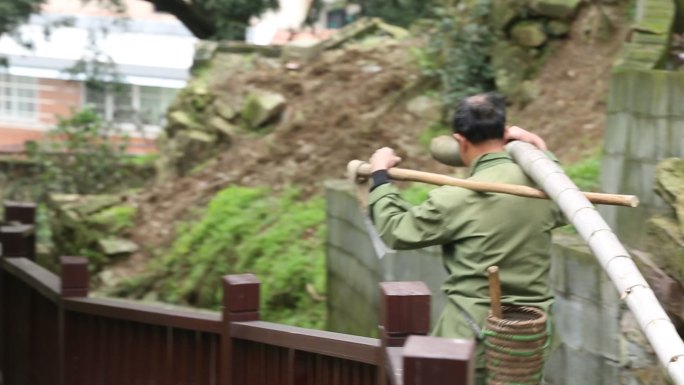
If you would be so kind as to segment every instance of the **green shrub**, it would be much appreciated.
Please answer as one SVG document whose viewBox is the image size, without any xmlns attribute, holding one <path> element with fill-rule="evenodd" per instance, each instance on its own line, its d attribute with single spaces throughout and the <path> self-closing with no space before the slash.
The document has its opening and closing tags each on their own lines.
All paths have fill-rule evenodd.
<svg viewBox="0 0 684 385">
<path fill-rule="evenodd" d="M 489 24 L 488 16 L 491 12 L 491 0 L 476 0 L 469 2 L 463 2 L 436 7 L 434 11 L 437 16 L 431 37 L 424 55 L 416 55 L 422 65 L 423 70 L 429 75 L 437 75 L 441 79 L 444 103 L 449 106 L 453 105 L 459 100 L 466 96 L 495 89 L 494 78 L 490 62 L 490 51 L 495 38 L 493 31 Z"/>
<path fill-rule="evenodd" d="M 128 143 L 127 137 L 102 121 L 96 112 L 90 109 L 83 109 L 69 118 L 60 118 L 56 127 L 48 132 L 46 140 L 36 143 L 27 144 L 28 159 L 36 165 L 36 174 L 27 176 L 24 181 L 18 181 L 9 197 L 41 201 L 50 193 L 98 194 L 122 190 L 127 184 L 128 174 L 122 164 Z"/>
</svg>

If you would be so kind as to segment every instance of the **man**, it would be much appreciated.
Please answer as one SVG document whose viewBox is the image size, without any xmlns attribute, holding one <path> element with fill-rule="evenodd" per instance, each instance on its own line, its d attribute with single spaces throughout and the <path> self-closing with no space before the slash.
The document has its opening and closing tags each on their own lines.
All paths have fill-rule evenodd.
<svg viewBox="0 0 684 385">
<path fill-rule="evenodd" d="M 376 151 L 370 159 L 373 182 L 369 199 L 370 212 L 375 225 L 386 244 L 395 249 L 410 249 L 441 244 L 444 252 L 443 261 L 449 276 L 442 286 L 449 300 L 433 330 L 434 335 L 452 338 L 478 338 L 489 308 L 487 266 L 499 266 L 503 304 L 536 306 L 548 313 L 553 302 L 553 295 L 549 282 L 551 230 L 563 222 L 559 211 L 553 202 L 504 194 L 476 192 L 458 187 L 444 186 L 433 190 L 425 202 L 415 207 L 401 199 L 396 188 L 390 183 L 386 170 L 398 164 L 401 159 L 388 147 Z M 519 140 L 531 143 L 545 151 L 546 146 L 540 137 L 518 127 L 505 128 L 505 100 L 499 94 L 490 93 L 468 97 L 458 105 L 453 122 L 454 137 L 459 143 L 460 155 L 465 165 L 470 167 L 470 180 L 505 183 L 532 186 L 536 186 L 504 150 L 506 141 Z M 481 344 L 478 344 L 478 369 L 484 366 Z M 483 374 L 478 370 L 478 384 L 484 381 Z"/>
</svg>

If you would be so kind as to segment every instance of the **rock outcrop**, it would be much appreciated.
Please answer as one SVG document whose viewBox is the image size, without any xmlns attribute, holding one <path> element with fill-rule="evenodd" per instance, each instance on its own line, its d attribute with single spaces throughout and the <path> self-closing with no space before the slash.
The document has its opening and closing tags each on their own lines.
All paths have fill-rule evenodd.
<svg viewBox="0 0 684 385">
<path fill-rule="evenodd" d="M 492 49 L 492 67 L 497 88 L 512 100 L 525 104 L 532 98 L 536 97 L 533 86 L 529 81 L 541 63 L 546 50 L 554 40 L 565 38 L 570 31 L 570 25 L 581 4 L 581 0 L 493 0 L 490 22 L 494 33 L 504 38 L 497 39 L 497 43 Z"/>
<path fill-rule="evenodd" d="M 96 271 L 112 258 L 126 256 L 138 250 L 138 245 L 122 236 L 128 228 L 133 226 L 133 221 L 136 211 L 135 207 L 123 201 L 121 196 L 113 195 L 93 195 L 51 194 L 48 201 L 48 205 L 50 213 L 50 226 L 52 242 L 56 255 L 83 255 L 89 258 L 91 268 Z"/>
</svg>

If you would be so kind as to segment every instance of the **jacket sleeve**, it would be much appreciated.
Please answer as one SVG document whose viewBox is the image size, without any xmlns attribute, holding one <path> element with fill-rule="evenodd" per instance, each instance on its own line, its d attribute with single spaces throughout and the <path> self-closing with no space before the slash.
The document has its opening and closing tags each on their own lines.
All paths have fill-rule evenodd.
<svg viewBox="0 0 684 385">
<path fill-rule="evenodd" d="M 432 195 L 422 204 L 414 206 L 402 199 L 396 187 L 390 184 L 383 184 L 374 189 L 369 196 L 369 211 L 375 226 L 386 245 L 394 249 L 413 249 L 446 243 L 451 240 L 451 233 L 446 225 L 448 216 L 445 208 L 438 204 Z"/>
</svg>

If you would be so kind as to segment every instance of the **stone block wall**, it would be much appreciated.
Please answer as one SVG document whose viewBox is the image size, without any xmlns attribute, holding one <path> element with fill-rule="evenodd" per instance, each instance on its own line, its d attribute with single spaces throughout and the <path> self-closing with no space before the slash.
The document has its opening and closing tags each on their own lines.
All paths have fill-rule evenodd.
<svg viewBox="0 0 684 385">
<path fill-rule="evenodd" d="M 555 235 L 552 253 L 552 280 L 556 297 L 555 313 L 557 334 L 564 343 L 553 353 L 548 362 L 546 371 L 547 383 L 555 385 L 611 385 L 616 384 L 647 385 L 664 383 L 662 374 L 644 337 L 630 313 L 622 304 L 612 283 L 579 237 L 563 233 Z M 402 280 L 425 282 L 433 292 L 432 321 L 436 320 L 446 300 L 439 288 L 446 275 L 443 267 L 439 248 L 429 248 L 411 251 L 394 251 L 387 249 L 377 237 L 370 223 L 360 209 L 353 186 L 348 181 L 332 181 L 327 183 L 327 213 L 328 235 L 327 241 L 328 285 L 328 328 L 333 331 L 368 336 L 376 336 L 379 291 L 378 282 Z"/>
<path fill-rule="evenodd" d="M 684 76 L 684 72 L 673 72 L 653 70 L 619 70 L 612 75 L 608 107 L 608 113 L 606 130 L 604 134 L 604 143 L 601 174 L 602 178 L 602 191 L 611 193 L 633 194 L 639 196 L 641 203 L 640 207 L 633 209 L 602 206 L 600 212 L 619 237 L 631 247 L 640 248 L 645 247 L 645 220 L 655 214 L 667 213 L 671 210 L 653 191 L 656 164 L 667 157 L 684 157 Z"/>
</svg>

